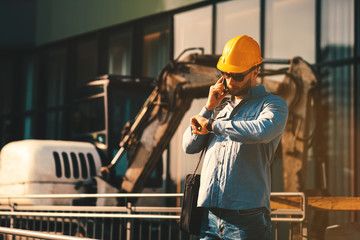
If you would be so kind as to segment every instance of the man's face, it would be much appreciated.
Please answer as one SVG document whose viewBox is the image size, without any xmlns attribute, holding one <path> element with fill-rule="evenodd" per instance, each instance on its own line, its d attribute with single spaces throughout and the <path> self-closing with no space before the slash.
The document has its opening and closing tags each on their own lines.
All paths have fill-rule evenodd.
<svg viewBox="0 0 360 240">
<path fill-rule="evenodd" d="M 230 94 L 236 97 L 237 96 L 242 96 L 246 95 L 249 90 L 255 83 L 254 79 L 255 79 L 258 72 L 258 68 L 253 68 L 243 73 L 239 73 L 235 74 L 231 73 L 226 73 L 222 72 L 223 77 L 225 78 L 227 82 L 227 86 Z"/>
</svg>

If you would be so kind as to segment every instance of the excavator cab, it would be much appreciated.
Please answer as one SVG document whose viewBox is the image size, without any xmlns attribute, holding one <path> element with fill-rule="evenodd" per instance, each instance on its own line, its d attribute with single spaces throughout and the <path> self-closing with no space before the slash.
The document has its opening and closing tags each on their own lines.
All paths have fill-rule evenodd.
<svg viewBox="0 0 360 240">
<path fill-rule="evenodd" d="M 154 79 L 150 78 L 134 78 L 115 75 L 105 75 L 97 78 L 83 87 L 78 89 L 75 102 L 72 111 L 72 139 L 78 141 L 84 141 L 93 143 L 96 147 L 101 157 L 102 165 L 104 166 L 108 165 L 113 157 L 119 149 L 119 143 L 126 131 L 126 126 L 131 125 L 131 122 L 135 117 L 155 86 Z M 128 162 L 126 154 L 119 160 L 117 165 L 112 169 L 109 183 L 119 189 L 128 166 Z M 162 167 L 162 162 L 161 160 L 151 176 L 152 178 L 148 185 L 152 187 L 157 187 L 161 186 Z"/>
</svg>

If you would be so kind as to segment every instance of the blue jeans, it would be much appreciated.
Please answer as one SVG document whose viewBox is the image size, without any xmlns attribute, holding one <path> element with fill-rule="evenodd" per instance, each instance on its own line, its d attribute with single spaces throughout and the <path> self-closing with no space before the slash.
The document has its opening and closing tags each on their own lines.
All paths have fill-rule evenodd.
<svg viewBox="0 0 360 240">
<path fill-rule="evenodd" d="M 213 208 L 208 209 L 204 209 L 200 237 L 201 240 L 219 239 L 224 240 L 262 240 L 271 240 L 271 220 L 269 211 L 265 208 L 258 208 L 246 210 L 232 210 Z"/>
</svg>

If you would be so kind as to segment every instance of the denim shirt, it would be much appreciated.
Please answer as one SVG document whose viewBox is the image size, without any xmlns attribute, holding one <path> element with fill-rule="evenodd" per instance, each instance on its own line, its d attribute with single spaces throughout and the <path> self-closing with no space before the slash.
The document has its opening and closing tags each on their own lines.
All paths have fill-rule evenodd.
<svg viewBox="0 0 360 240">
<path fill-rule="evenodd" d="M 270 201 L 271 183 L 270 166 L 287 121 L 288 111 L 286 102 L 281 98 L 267 92 L 263 85 L 252 87 L 252 89 L 235 108 L 229 102 L 217 115 L 213 124 L 213 132 L 206 135 L 197 135 L 192 133 L 191 126 L 186 130 L 183 136 L 183 148 L 186 153 L 198 153 L 209 144 L 203 161 L 198 202 L 199 207 L 214 207 L 237 210 L 264 207 L 270 210 Z M 214 111 L 209 111 L 204 107 L 199 115 L 208 118 L 213 117 Z"/>
</svg>

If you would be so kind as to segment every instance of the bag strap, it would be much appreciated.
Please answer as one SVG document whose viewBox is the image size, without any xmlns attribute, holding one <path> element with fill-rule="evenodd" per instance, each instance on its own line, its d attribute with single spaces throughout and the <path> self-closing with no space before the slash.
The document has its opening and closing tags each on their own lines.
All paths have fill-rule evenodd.
<svg viewBox="0 0 360 240">
<path fill-rule="evenodd" d="M 194 178 L 196 174 L 196 173 L 201 161 L 204 154 L 207 148 L 206 146 L 202 151 L 201 153 L 195 169 L 193 175 Z"/>
</svg>

